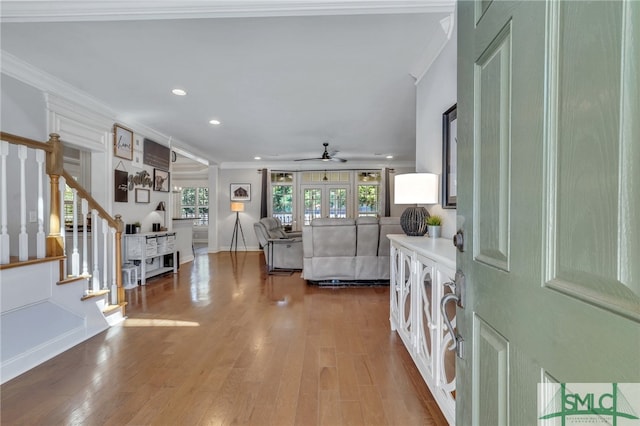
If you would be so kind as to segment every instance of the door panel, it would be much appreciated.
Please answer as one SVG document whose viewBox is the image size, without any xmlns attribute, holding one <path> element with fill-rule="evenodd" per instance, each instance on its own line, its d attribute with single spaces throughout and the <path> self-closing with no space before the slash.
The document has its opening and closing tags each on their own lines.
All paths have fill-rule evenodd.
<svg viewBox="0 0 640 426">
<path fill-rule="evenodd" d="M 547 156 L 546 193 L 549 222 L 547 227 L 546 284 L 569 295 L 640 320 L 639 279 L 640 262 L 630 260 L 640 258 L 637 242 L 640 238 L 640 226 L 628 226 L 634 213 L 638 225 L 638 195 L 633 199 L 631 182 L 640 182 L 640 173 L 630 160 L 634 154 L 630 135 L 623 127 L 638 117 L 638 99 L 621 108 L 621 100 L 633 84 L 637 88 L 637 74 L 624 62 L 632 59 L 623 54 L 630 44 L 640 42 L 640 38 L 624 31 L 623 19 L 633 14 L 630 3 L 553 4 L 550 11 L 555 25 L 549 27 L 550 48 L 558 53 L 550 58 L 551 94 L 547 107 L 557 118 L 546 141 L 551 155 Z M 635 149 L 635 163 L 640 159 Z"/>
<path fill-rule="evenodd" d="M 474 146 L 476 160 L 474 197 L 477 201 L 474 220 L 475 240 L 474 254 L 477 260 L 507 271 L 509 270 L 509 222 L 510 208 L 509 204 L 510 194 L 510 145 L 511 51 L 511 22 L 509 22 L 485 51 L 475 65 L 475 95 L 478 103 L 475 111 L 477 128 L 475 133 Z"/>
<path fill-rule="evenodd" d="M 561 383 L 585 383 L 640 382 L 640 364 L 634 354 L 640 353 L 640 166 L 640 111 L 638 73 L 640 69 L 640 1 L 569 2 L 551 1 L 458 2 L 458 222 L 464 232 L 466 250 L 458 255 L 457 264 L 466 277 L 466 307 L 457 311 L 457 326 L 467 349 L 456 365 L 457 382 L 456 415 L 458 424 L 537 424 L 537 383 L 551 379 Z"/>
</svg>

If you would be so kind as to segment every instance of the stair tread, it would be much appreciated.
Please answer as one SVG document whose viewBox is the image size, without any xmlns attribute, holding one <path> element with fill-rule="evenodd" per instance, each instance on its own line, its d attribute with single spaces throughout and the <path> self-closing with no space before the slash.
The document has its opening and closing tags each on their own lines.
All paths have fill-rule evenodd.
<svg viewBox="0 0 640 426">
<path fill-rule="evenodd" d="M 87 294 L 81 297 L 81 300 L 87 300 L 93 298 L 102 296 L 107 294 L 111 292 L 108 290 L 99 290 Z"/>
<path fill-rule="evenodd" d="M 57 282 L 57 285 L 61 285 L 73 283 L 78 281 L 87 279 L 91 278 L 91 275 L 80 275 L 78 276 L 70 276 L 64 279 Z"/>
<path fill-rule="evenodd" d="M 125 306 L 126 306 L 127 302 L 122 302 L 124 303 L 116 304 L 110 304 L 105 307 L 102 311 L 104 314 L 108 314 L 112 312 L 122 308 Z"/>
</svg>

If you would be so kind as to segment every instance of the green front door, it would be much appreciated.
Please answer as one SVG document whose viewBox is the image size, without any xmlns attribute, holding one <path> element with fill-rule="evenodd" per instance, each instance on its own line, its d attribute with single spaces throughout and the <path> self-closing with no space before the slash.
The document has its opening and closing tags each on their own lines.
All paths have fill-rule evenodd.
<svg viewBox="0 0 640 426">
<path fill-rule="evenodd" d="M 538 403 L 538 383 L 640 383 L 640 83 L 640 1 L 531 1 L 513 2 L 492 0 L 458 2 L 458 223 L 464 235 L 464 251 L 458 253 L 458 267 L 466 277 L 465 308 L 458 308 L 457 325 L 464 349 L 457 363 L 457 425 L 533 425 L 544 414 L 562 413 L 548 421 L 569 422 L 573 405 L 562 399 L 564 394 L 544 395 Z M 640 414 L 640 401 L 632 399 L 614 409 L 632 416 Z M 588 392 L 582 389 L 580 408 L 588 408 Z M 614 415 L 601 414 L 602 418 L 614 424 Z M 599 391 L 592 387 L 597 405 Z M 602 405 L 609 408 L 611 396 Z"/>
</svg>

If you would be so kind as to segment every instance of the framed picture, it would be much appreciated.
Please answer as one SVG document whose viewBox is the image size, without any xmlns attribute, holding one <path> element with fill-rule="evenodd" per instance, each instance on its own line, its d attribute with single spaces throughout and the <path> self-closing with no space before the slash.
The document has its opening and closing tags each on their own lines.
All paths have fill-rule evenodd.
<svg viewBox="0 0 640 426">
<path fill-rule="evenodd" d="M 454 209 L 457 205 L 457 103 L 443 113 L 443 155 L 442 178 L 442 207 L 446 209 Z"/>
<path fill-rule="evenodd" d="M 135 202 L 138 203 L 150 203 L 150 190 L 146 189 L 135 188 Z"/>
<path fill-rule="evenodd" d="M 114 128 L 113 132 L 114 136 L 114 155 L 118 157 L 130 160 L 133 158 L 133 131 L 122 126 L 114 123 Z"/>
<path fill-rule="evenodd" d="M 126 171 L 120 170 L 114 170 L 114 202 L 128 202 L 128 175 Z"/>
<path fill-rule="evenodd" d="M 154 169 L 154 175 L 153 179 L 154 185 L 154 191 L 169 192 L 169 188 L 170 180 L 169 172 L 159 169 Z"/>
<path fill-rule="evenodd" d="M 230 197 L 231 201 L 251 201 L 251 185 L 246 183 L 240 184 L 236 183 L 232 183 L 230 186 Z"/>
</svg>

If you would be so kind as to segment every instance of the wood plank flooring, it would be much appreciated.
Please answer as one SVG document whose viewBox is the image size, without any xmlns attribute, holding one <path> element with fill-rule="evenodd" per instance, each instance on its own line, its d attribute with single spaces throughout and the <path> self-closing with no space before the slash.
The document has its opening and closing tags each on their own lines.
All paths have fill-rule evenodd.
<svg viewBox="0 0 640 426">
<path fill-rule="evenodd" d="M 197 255 L 193 262 L 182 265 L 177 275 L 169 274 L 149 280 L 147 286 L 128 291 L 127 320 L 0 387 L 2 425 L 140 425 L 147 424 L 170 425 L 447 425 L 445 420 L 396 333 L 389 329 L 389 287 L 328 289 L 308 286 L 298 273 L 268 276 L 264 271 L 264 258 L 261 252 L 222 253 Z"/>
</svg>

